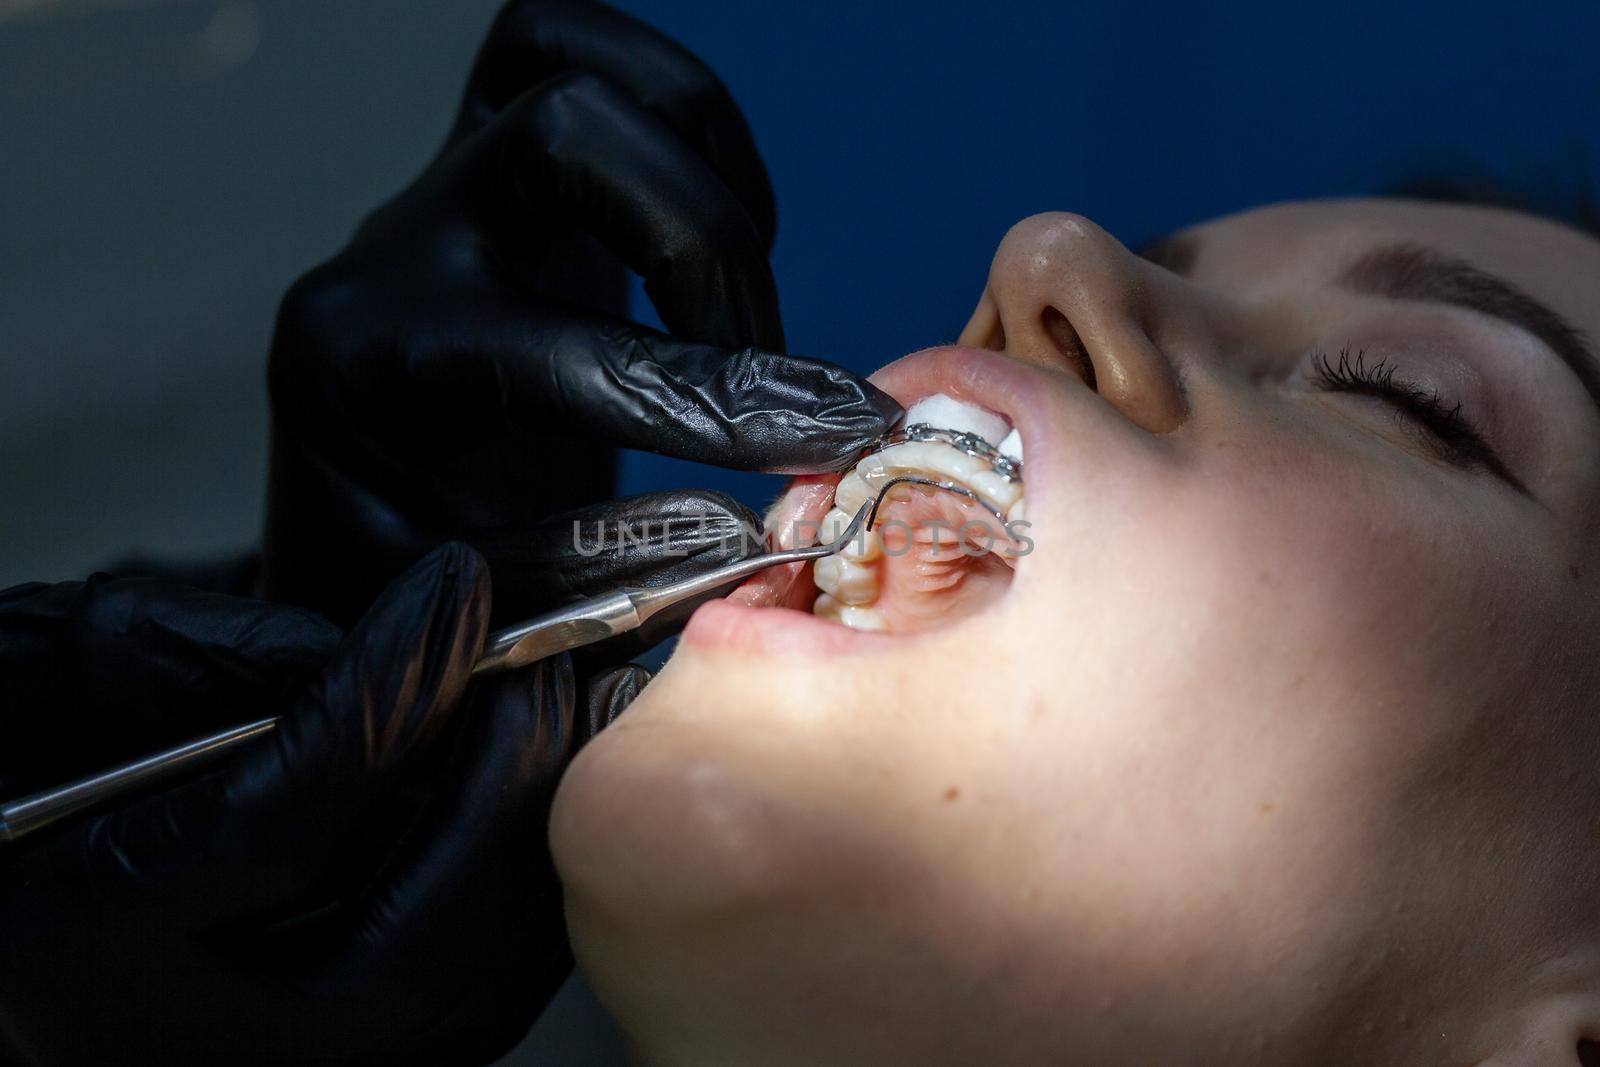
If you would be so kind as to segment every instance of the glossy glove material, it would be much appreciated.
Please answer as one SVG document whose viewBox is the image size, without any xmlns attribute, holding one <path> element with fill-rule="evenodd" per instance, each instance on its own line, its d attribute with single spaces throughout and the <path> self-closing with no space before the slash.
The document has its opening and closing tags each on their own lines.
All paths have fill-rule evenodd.
<svg viewBox="0 0 1600 1067">
<path fill-rule="evenodd" d="M 262 713 L 285 715 L 282 726 L 213 772 L 115 809 L 62 824 L 0 854 L 0 1060 L 9 1063 L 479 1063 L 505 1051 L 523 1034 L 570 965 L 545 835 L 553 786 L 575 750 L 626 705 L 646 678 L 636 667 L 610 672 L 579 688 L 567 656 L 467 689 L 487 627 L 490 591 L 482 558 L 456 543 L 433 552 L 394 583 L 346 637 L 305 612 L 137 580 L 22 587 L 0 595 L 0 778 L 27 782 L 39 761 L 68 766 L 70 750 L 88 738 L 101 739 L 96 761 L 121 745 L 149 746 L 148 728 L 177 731 L 211 712 L 210 728 Z"/>
<path fill-rule="evenodd" d="M 672 490 L 609 501 L 547 519 L 529 527 L 476 539 L 478 547 L 495 562 L 496 590 L 495 626 L 512 625 L 548 608 L 619 588 L 651 588 L 681 580 L 766 550 L 760 517 L 724 494 L 697 490 Z M 573 652 L 576 661 L 588 667 L 616 664 L 645 651 L 678 631 L 696 607 L 706 600 L 731 591 L 731 586 L 665 609 L 636 631 Z"/>
<path fill-rule="evenodd" d="M 150 578 L 116 579 L 101 573 L 84 582 L 22 585 L 0 592 L 0 797 L 13 798 L 227 726 L 277 713 L 297 686 L 321 669 L 343 636 L 339 629 L 313 613 L 281 605 L 244 600 Z"/>
<path fill-rule="evenodd" d="M 622 586 L 655 586 L 762 551 L 759 517 L 725 494 L 699 490 L 671 490 L 606 501 L 510 527 L 480 531 L 467 538 L 492 563 L 495 580 L 494 627 L 511 625 L 560 604 Z M 352 614 L 359 589 L 406 565 L 431 547 L 427 538 L 396 528 L 390 541 L 353 560 L 331 555 L 307 557 L 293 576 L 292 587 L 303 591 L 294 601 L 314 600 L 334 607 L 336 615 Z M 671 632 L 668 616 L 661 616 L 631 644 L 643 649 Z"/>
<path fill-rule="evenodd" d="M 834 365 L 781 353 L 783 337 L 768 257 L 774 217 L 770 184 L 743 117 L 716 76 L 674 42 L 615 9 L 576 0 L 522 0 L 503 9 L 477 61 L 458 119 L 442 152 L 414 183 L 364 222 L 345 251 L 297 282 L 283 301 L 269 365 L 274 430 L 263 579 L 266 596 L 312 607 L 342 624 L 422 548 L 453 537 L 484 546 L 500 575 L 498 547 L 549 515 L 605 499 L 613 489 L 614 447 L 639 448 L 729 467 L 787 472 L 838 468 L 900 416 L 898 405 L 862 379 Z M 639 273 L 671 336 L 620 318 L 623 267 Z"/>
</svg>

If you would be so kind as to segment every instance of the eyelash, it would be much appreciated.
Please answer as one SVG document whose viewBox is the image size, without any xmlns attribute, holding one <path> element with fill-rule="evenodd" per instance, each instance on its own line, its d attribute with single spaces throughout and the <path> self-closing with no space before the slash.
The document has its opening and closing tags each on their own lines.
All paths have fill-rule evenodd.
<svg viewBox="0 0 1600 1067">
<path fill-rule="evenodd" d="M 1384 358 L 1368 365 L 1361 350 L 1352 356 L 1347 346 L 1340 351 L 1335 365 L 1323 351 L 1312 352 L 1311 380 L 1316 387 L 1331 392 L 1346 392 L 1374 396 L 1391 404 L 1400 415 L 1427 433 L 1447 461 L 1461 467 L 1484 466 L 1521 489 L 1521 483 L 1503 464 L 1472 421 L 1462 413 L 1460 403 L 1450 406 L 1436 393 L 1393 378 L 1397 369 Z"/>
</svg>

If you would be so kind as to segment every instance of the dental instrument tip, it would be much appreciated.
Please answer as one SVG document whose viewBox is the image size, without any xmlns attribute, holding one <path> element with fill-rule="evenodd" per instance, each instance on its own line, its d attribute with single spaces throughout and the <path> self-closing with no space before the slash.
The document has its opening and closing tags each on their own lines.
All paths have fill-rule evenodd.
<svg viewBox="0 0 1600 1067">
<path fill-rule="evenodd" d="M 891 490 L 900 484 L 916 484 L 957 494 L 970 499 L 996 518 L 1004 528 L 1006 523 L 1005 516 L 971 489 L 954 482 L 913 475 L 903 475 L 894 478 L 885 483 L 874 499 L 863 505 L 863 511 L 867 512 L 866 529 L 871 530 L 880 506 Z M 851 525 L 851 537 L 861 517 L 860 512 Z"/>
</svg>

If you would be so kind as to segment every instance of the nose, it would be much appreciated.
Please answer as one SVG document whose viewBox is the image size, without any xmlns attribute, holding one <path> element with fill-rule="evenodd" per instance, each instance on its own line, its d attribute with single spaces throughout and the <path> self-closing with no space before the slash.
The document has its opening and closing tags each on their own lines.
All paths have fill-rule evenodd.
<svg viewBox="0 0 1600 1067">
<path fill-rule="evenodd" d="M 1187 408 L 1175 365 L 1152 338 L 1165 300 L 1182 299 L 1182 294 L 1164 283 L 1159 268 L 1142 260 L 1088 218 L 1064 212 L 1049 212 L 1028 217 L 1009 229 L 993 257 L 985 293 L 960 338 L 960 343 L 989 348 L 1037 366 L 1069 369 L 1137 425 L 1155 433 L 1168 433 L 1184 423 Z"/>
</svg>

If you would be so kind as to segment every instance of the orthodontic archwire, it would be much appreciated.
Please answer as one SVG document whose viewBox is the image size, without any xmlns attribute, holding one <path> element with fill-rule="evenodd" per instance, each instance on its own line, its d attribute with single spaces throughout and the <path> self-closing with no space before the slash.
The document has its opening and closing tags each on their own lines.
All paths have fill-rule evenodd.
<svg viewBox="0 0 1600 1067">
<path fill-rule="evenodd" d="M 874 500 L 863 527 L 864 530 L 870 531 L 873 527 L 877 512 L 891 489 L 901 484 L 916 484 L 947 491 L 969 498 L 997 519 L 1003 529 L 1006 524 L 1005 516 L 971 489 L 951 481 L 936 479 L 915 475 L 902 475 L 891 479 L 885 483 Z"/>
<path fill-rule="evenodd" d="M 916 423 L 888 433 L 862 454 L 862 459 L 877 454 L 894 445 L 913 442 L 935 442 L 947 444 L 968 455 L 989 463 L 991 469 L 1009 482 L 1021 481 L 1022 463 L 1005 455 L 983 437 L 969 432 L 951 430 L 924 423 Z M 1004 529 L 1006 522 L 1004 514 L 972 490 L 953 481 L 909 474 L 895 477 L 886 482 L 879 491 L 866 518 L 864 529 L 871 531 L 878 511 L 890 491 L 899 484 L 915 484 L 947 491 L 969 498 L 994 517 Z"/>
<path fill-rule="evenodd" d="M 893 445 L 904 443 L 933 441 L 947 444 L 968 455 L 988 462 L 993 470 L 1009 481 L 1019 481 L 1022 476 L 1022 463 L 1005 455 L 983 437 L 967 432 L 950 430 L 923 423 L 916 423 L 886 434 L 863 453 L 863 457 L 878 453 Z"/>
</svg>

